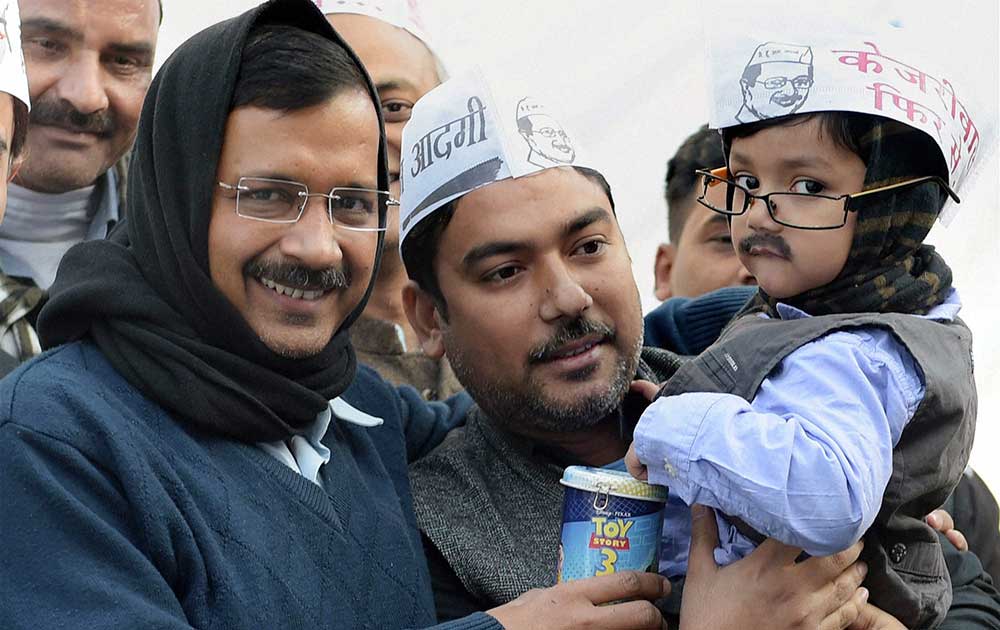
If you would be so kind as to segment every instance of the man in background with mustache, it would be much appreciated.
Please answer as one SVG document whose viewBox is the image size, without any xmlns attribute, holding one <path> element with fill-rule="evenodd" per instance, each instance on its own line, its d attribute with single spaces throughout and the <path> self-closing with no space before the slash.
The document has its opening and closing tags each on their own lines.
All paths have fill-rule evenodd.
<svg viewBox="0 0 1000 630">
<path fill-rule="evenodd" d="M 150 81 L 161 11 L 159 3 L 152 0 L 21 0 L 21 10 L 24 54 L 32 106 L 25 161 L 9 190 L 6 220 L 0 229 L 0 300 L 4 300 L 3 326 L 20 330 L 15 346 L 4 350 L 21 362 L 41 352 L 34 327 L 35 320 L 64 253 L 77 242 L 104 238 L 123 212 L 127 155 L 136 132 L 141 105 Z"/>
</svg>

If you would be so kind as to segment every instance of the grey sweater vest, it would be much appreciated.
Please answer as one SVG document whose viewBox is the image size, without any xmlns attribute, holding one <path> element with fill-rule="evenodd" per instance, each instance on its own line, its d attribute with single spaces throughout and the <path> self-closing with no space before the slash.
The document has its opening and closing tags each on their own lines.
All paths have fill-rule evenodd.
<svg viewBox="0 0 1000 630">
<path fill-rule="evenodd" d="M 509 602 L 528 590 L 555 585 L 558 550 L 562 519 L 563 491 L 559 481 L 564 470 L 529 439 L 510 433 L 475 406 L 469 413 L 466 426 L 452 432 L 436 450 L 410 467 L 410 477 L 418 526 L 440 552 L 467 590 L 488 608 Z M 682 359 L 668 351 L 644 347 L 638 373 L 639 378 L 661 383 L 675 371 Z"/>
<path fill-rule="evenodd" d="M 932 628 L 943 619 L 951 603 L 951 584 L 936 533 L 923 521 L 924 516 L 944 503 L 966 467 L 974 436 L 977 398 L 973 375 L 971 333 L 962 321 L 940 322 L 908 315 L 871 313 L 820 316 L 793 320 L 767 319 L 750 314 L 731 323 L 712 347 L 680 368 L 661 390 L 660 395 L 673 395 L 688 392 L 716 392 L 733 394 L 752 401 L 762 382 L 788 354 L 807 343 L 834 331 L 868 327 L 888 329 L 908 350 L 923 373 L 927 391 L 893 451 L 893 471 L 874 524 L 865 535 L 863 558 L 870 566 L 866 582 L 873 604 L 897 617 L 908 628 Z M 741 522 L 736 525 L 752 538 L 762 538 Z"/>
</svg>

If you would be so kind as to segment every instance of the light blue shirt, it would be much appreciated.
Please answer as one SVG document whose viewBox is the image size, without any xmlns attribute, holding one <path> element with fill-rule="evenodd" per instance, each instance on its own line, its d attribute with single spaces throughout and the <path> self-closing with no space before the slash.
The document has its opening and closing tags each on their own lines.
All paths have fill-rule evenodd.
<svg viewBox="0 0 1000 630">
<path fill-rule="evenodd" d="M 320 412 L 314 422 L 304 433 L 295 435 L 286 441 L 264 442 L 258 443 L 258 447 L 310 481 L 322 487 L 322 482 L 319 472 L 322 466 L 330 462 L 331 452 L 321 441 L 325 435 L 334 416 L 343 421 L 365 427 L 374 427 L 382 424 L 383 420 L 358 410 L 339 397 L 329 401 L 327 408 Z"/>
<path fill-rule="evenodd" d="M 793 350 L 764 381 L 751 403 L 732 394 L 690 393 L 658 399 L 644 412 L 635 430 L 636 454 L 648 469 L 650 482 L 669 486 L 670 496 L 666 507 L 660 570 L 668 576 L 685 574 L 690 540 L 690 504 L 699 503 L 740 518 L 763 535 L 802 548 L 811 555 L 829 555 L 855 543 L 874 522 L 892 471 L 892 450 L 925 394 L 923 376 L 907 349 L 886 329 L 866 328 L 831 333 Z M 715 550 L 716 561 L 724 566 L 748 554 L 755 546 L 719 515 L 720 546 Z M 957 292 L 952 290 L 945 302 L 923 317 L 951 321 L 961 308 Z M 801 310 L 779 303 L 777 310 L 782 320 L 810 317 Z"/>
</svg>

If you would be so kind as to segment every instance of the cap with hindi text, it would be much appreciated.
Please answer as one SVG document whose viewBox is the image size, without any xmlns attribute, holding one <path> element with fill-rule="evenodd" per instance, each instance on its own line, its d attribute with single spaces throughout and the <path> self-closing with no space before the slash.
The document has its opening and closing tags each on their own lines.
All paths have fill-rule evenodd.
<svg viewBox="0 0 1000 630">
<path fill-rule="evenodd" d="M 563 117 L 523 85 L 496 77 L 488 78 L 482 70 L 476 68 L 466 74 L 450 79 L 428 93 L 415 104 L 411 117 L 404 129 L 401 167 L 400 246 L 415 226 L 443 205 L 472 191 L 497 181 L 531 175 L 548 168 L 564 166 L 585 166 L 594 168 L 594 164 L 581 148 L 577 137 L 567 130 Z"/>
<path fill-rule="evenodd" d="M 935 141 L 947 166 L 950 186 L 958 191 L 988 139 L 984 135 L 993 130 L 988 120 L 977 115 L 964 93 L 951 83 L 944 60 L 949 58 L 924 39 L 887 24 L 837 24 L 835 28 L 816 25 L 817 15 L 798 15 L 792 10 L 782 15 L 770 15 L 760 25 L 730 24 L 734 21 L 712 20 L 706 39 L 710 116 L 710 127 L 719 129 L 788 115 L 827 111 L 850 111 L 886 117 L 926 133 Z M 955 206 L 950 203 L 942 217 L 955 213 Z"/>
</svg>

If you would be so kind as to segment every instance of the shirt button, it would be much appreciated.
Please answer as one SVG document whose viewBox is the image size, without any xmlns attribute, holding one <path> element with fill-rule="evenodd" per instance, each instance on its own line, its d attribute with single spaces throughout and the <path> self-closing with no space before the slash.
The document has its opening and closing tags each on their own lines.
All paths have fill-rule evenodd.
<svg viewBox="0 0 1000 630">
<path fill-rule="evenodd" d="M 907 548 L 905 544 L 901 543 L 895 543 L 891 548 L 889 554 L 890 558 L 893 562 L 897 564 L 901 562 L 905 557 L 907 552 Z"/>
</svg>

